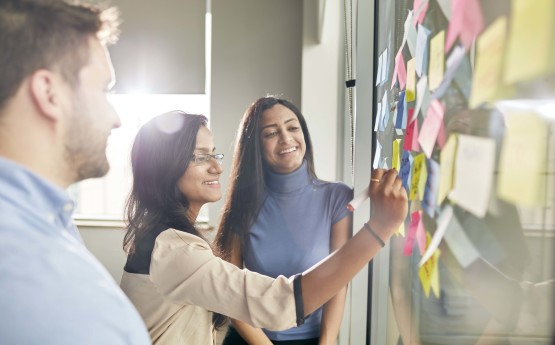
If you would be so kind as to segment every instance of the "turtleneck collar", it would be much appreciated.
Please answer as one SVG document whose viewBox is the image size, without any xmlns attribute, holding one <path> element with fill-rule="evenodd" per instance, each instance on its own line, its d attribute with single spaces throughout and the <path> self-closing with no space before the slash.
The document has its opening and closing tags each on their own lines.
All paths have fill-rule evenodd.
<svg viewBox="0 0 555 345">
<path fill-rule="evenodd" d="M 280 193 L 288 193 L 293 192 L 302 188 L 310 183 L 311 179 L 308 172 L 308 166 L 306 160 L 304 160 L 302 165 L 296 170 L 290 173 L 286 174 L 279 174 L 272 171 L 268 169 L 265 174 L 266 184 L 269 189 L 273 192 Z"/>
</svg>

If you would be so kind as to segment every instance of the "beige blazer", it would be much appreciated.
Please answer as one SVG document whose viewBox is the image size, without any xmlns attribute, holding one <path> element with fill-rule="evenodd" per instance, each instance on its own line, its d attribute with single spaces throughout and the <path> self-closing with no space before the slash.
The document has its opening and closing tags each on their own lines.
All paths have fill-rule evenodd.
<svg viewBox="0 0 555 345">
<path fill-rule="evenodd" d="M 136 307 L 144 320 L 154 344 L 173 344 L 210 345 L 215 343 L 214 333 L 212 325 L 212 311 L 220 313 L 246 322 L 256 327 L 262 327 L 273 330 L 282 330 L 296 326 L 295 300 L 293 290 L 293 278 L 289 279 L 283 276 L 273 279 L 245 269 L 241 269 L 215 256 L 207 243 L 199 237 L 180 231 L 169 229 L 161 233 L 155 241 L 149 275 L 128 273 L 124 272 L 120 286 Z"/>
</svg>

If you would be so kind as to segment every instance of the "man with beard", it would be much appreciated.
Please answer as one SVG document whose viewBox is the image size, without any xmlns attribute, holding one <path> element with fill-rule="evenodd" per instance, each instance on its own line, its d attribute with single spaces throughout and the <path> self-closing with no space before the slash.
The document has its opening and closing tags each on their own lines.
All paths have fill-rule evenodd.
<svg viewBox="0 0 555 345">
<path fill-rule="evenodd" d="M 109 168 L 105 153 L 107 139 L 112 129 L 120 127 L 120 120 L 107 99 L 107 92 L 113 83 L 113 69 L 105 46 L 117 38 L 117 10 L 67 4 L 60 0 L 1 0 L 0 5 L 0 319 L 0 344 L 149 344 L 150 340 L 140 316 L 104 268 L 85 247 L 72 219 L 73 203 L 65 190 L 70 184 L 87 178 L 104 176 Z"/>
</svg>

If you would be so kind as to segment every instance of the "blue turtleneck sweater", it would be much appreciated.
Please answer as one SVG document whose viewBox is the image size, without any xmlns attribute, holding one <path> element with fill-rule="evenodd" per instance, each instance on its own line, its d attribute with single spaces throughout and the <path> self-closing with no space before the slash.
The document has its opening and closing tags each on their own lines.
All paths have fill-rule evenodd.
<svg viewBox="0 0 555 345">
<path fill-rule="evenodd" d="M 245 265 L 249 270 L 273 277 L 280 275 L 290 276 L 308 269 L 330 253 L 331 226 L 350 214 L 345 206 L 352 199 L 352 191 L 347 185 L 337 182 L 326 182 L 309 177 L 306 160 L 299 169 L 289 174 L 266 173 L 266 197 L 257 219 L 249 232 L 243 254 Z M 264 331 L 271 340 L 283 340 L 306 339 L 320 337 L 321 309 L 317 309 L 306 321 L 304 325 L 280 332 Z"/>
</svg>

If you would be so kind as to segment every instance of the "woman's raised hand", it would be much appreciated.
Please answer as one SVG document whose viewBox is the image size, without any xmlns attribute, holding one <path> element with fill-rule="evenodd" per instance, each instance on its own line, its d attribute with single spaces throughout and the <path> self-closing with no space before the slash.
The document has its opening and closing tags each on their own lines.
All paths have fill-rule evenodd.
<svg viewBox="0 0 555 345">
<path fill-rule="evenodd" d="M 408 208 L 408 197 L 406 191 L 403 187 L 402 182 L 395 169 L 373 169 L 369 187 L 369 196 L 371 200 L 371 216 L 369 222 L 370 227 L 378 234 L 383 241 L 387 241 L 397 229 L 404 220 L 407 214 Z"/>
</svg>

